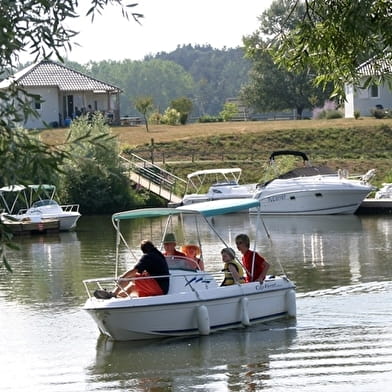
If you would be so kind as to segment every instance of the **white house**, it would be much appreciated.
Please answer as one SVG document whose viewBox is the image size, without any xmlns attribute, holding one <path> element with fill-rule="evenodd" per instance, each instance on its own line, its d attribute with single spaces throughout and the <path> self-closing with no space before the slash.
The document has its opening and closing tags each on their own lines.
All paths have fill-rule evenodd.
<svg viewBox="0 0 392 392">
<path fill-rule="evenodd" d="M 354 112 L 358 111 L 362 117 L 371 116 L 371 112 L 375 107 L 388 109 L 392 108 L 392 92 L 387 84 L 373 85 L 367 88 L 361 88 L 355 87 L 351 84 L 346 84 L 345 89 L 346 96 L 345 109 L 345 118 L 350 118 L 354 117 Z M 358 66 L 358 70 L 363 77 L 364 82 L 368 76 L 380 74 L 380 72 L 392 74 L 392 61 L 387 59 L 383 61 L 379 61 L 375 65 L 373 58 Z"/>
<path fill-rule="evenodd" d="M 6 90 L 13 83 L 19 84 L 29 94 L 36 96 L 31 103 L 39 114 L 39 119 L 32 116 L 27 118 L 24 127 L 30 129 L 40 129 L 49 126 L 63 126 L 68 124 L 79 112 L 100 111 L 106 114 L 115 124 L 120 122 L 119 96 L 121 89 L 113 85 L 98 80 L 61 64 L 49 60 L 45 60 L 31 65 L 8 78 L 0 82 L 0 90 Z"/>
</svg>

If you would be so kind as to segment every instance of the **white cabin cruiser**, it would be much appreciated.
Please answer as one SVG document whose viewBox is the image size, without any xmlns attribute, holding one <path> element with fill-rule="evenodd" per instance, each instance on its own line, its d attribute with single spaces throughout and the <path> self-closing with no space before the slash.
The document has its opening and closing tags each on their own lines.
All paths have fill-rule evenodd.
<svg viewBox="0 0 392 392">
<path fill-rule="evenodd" d="M 54 185 L 48 185 L 29 185 L 28 186 L 18 185 L 0 188 L 0 197 L 3 203 L 6 216 L 14 220 L 38 222 L 48 220 L 59 220 L 59 231 L 68 231 L 74 229 L 81 215 L 79 211 L 79 204 L 59 205 L 54 199 L 56 188 Z M 25 207 L 17 210 L 17 207 L 21 201 Z M 12 202 L 8 196 L 10 192 L 14 194 Z M 39 200 L 33 202 L 34 198 L 38 196 Z M 48 198 L 41 199 L 42 195 Z"/>
<path fill-rule="evenodd" d="M 238 168 L 224 168 L 220 169 L 210 169 L 197 171 L 187 175 L 187 188 L 181 204 L 186 205 L 208 201 L 216 200 L 242 198 L 251 198 L 256 190 L 256 184 L 239 184 L 242 169 Z M 207 193 L 202 192 L 207 186 L 209 187 Z"/>
<path fill-rule="evenodd" d="M 392 183 L 383 183 L 381 188 L 375 193 L 375 199 L 392 199 Z"/>
<path fill-rule="evenodd" d="M 336 172 L 325 166 L 317 167 L 310 165 L 306 154 L 296 151 L 276 151 L 270 157 L 270 164 L 273 165 L 275 157 L 279 155 L 295 155 L 303 158 L 304 167 L 294 169 L 263 184 L 259 184 L 253 197 L 261 201 L 261 214 L 288 214 L 311 215 L 338 214 L 353 214 L 369 193 L 375 189 L 368 181 L 374 175 L 375 171 L 371 170 L 363 176 L 355 179 L 350 178 L 342 171 Z M 253 208 L 250 212 L 257 212 Z"/>
<path fill-rule="evenodd" d="M 296 316 L 296 306 L 295 285 L 285 276 L 267 276 L 263 283 L 255 282 L 222 286 L 214 271 L 209 271 L 207 264 L 205 272 L 199 269 L 193 260 L 178 256 L 166 256 L 170 274 L 170 286 L 167 294 L 147 297 L 112 297 L 108 299 L 97 299 L 91 293 L 97 288 L 113 287 L 119 282 L 117 267 L 121 243 L 127 244 L 120 230 L 120 222 L 132 219 L 154 219 L 162 217 L 168 217 L 166 228 L 171 226 L 173 220 L 184 222 L 184 216 L 194 219 L 196 223 L 187 226 L 192 229 L 203 222 L 221 240 L 224 247 L 228 246 L 215 230 L 208 217 L 255 208 L 260 204 L 256 199 L 233 199 L 201 203 L 175 208 L 157 208 L 136 210 L 114 214 L 112 219 L 117 235 L 116 263 L 115 276 L 110 278 L 83 280 L 89 297 L 83 308 L 92 316 L 102 334 L 109 336 L 113 340 L 134 340 L 199 335 L 207 335 L 213 332 L 231 328 L 246 327 L 264 321 Z M 184 231 L 188 224 L 184 224 Z M 213 251 L 215 257 L 217 250 Z M 130 247 L 126 245 L 131 253 Z"/>
</svg>

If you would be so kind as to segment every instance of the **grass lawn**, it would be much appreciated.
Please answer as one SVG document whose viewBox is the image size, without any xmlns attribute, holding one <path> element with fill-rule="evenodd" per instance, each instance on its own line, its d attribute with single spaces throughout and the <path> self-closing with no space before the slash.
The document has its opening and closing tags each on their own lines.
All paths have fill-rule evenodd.
<svg viewBox="0 0 392 392">
<path fill-rule="evenodd" d="M 151 125 L 148 133 L 144 125 L 112 127 L 113 134 L 118 136 L 121 148 L 125 147 L 131 152 L 135 152 L 147 160 L 151 159 L 151 146 L 154 141 L 154 162 L 182 178 L 195 170 L 224 167 L 241 167 L 243 171 L 242 182 L 259 182 L 271 152 L 277 150 L 297 150 L 306 152 L 313 164 L 326 164 L 334 169 L 343 168 L 348 169 L 351 174 L 363 174 L 374 167 L 377 171 L 376 178 L 371 182 L 379 185 L 383 182 L 392 182 L 392 119 L 363 118 L 358 120 L 352 119 L 276 121 L 237 122 L 190 124 L 183 126 Z M 40 132 L 42 140 L 50 144 L 59 145 L 63 143 L 68 129 L 52 129 Z"/>
<path fill-rule="evenodd" d="M 340 128 L 361 127 L 359 128 L 373 127 L 382 124 L 388 125 L 392 128 L 392 119 L 381 120 L 373 118 L 362 118 L 358 120 L 351 119 L 315 120 L 292 120 L 270 121 L 238 122 L 210 123 L 194 123 L 183 126 L 149 125 L 149 132 L 147 132 L 144 125 L 130 127 L 126 126 L 113 127 L 112 132 L 118 136 L 121 145 L 127 145 L 133 147 L 137 147 L 151 143 L 152 138 L 155 143 L 164 142 L 169 142 L 187 139 L 191 139 L 195 137 L 207 137 L 223 135 L 235 135 L 242 136 L 252 133 L 263 133 L 284 130 Z M 43 140 L 50 144 L 58 145 L 64 142 L 68 129 L 55 129 L 45 130 L 40 133 Z"/>
</svg>

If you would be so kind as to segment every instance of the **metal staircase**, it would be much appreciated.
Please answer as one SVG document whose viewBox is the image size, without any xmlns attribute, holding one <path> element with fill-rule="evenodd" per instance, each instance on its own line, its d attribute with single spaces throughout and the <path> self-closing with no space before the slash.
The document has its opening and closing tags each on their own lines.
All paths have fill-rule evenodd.
<svg viewBox="0 0 392 392">
<path fill-rule="evenodd" d="M 135 154 L 131 153 L 128 158 L 120 155 L 122 161 L 128 172 L 129 178 L 134 182 L 145 189 L 156 194 L 165 199 L 172 204 L 180 204 L 182 199 L 180 195 L 184 194 L 186 187 L 186 181 L 178 177 L 156 165 L 140 157 Z"/>
</svg>

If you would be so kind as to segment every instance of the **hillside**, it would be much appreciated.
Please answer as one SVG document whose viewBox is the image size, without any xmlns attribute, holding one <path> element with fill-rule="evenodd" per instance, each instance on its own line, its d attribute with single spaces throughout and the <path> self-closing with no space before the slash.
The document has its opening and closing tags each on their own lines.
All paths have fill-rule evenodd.
<svg viewBox="0 0 392 392">
<path fill-rule="evenodd" d="M 243 169 L 243 182 L 255 182 L 259 181 L 270 154 L 273 150 L 288 149 L 305 151 L 314 164 L 326 164 L 337 169 L 346 168 L 353 174 L 361 174 L 374 167 L 378 171 L 373 183 L 392 182 L 392 119 L 379 120 L 372 118 L 364 118 L 359 120 L 349 119 L 323 120 L 244 122 L 213 123 L 201 124 L 196 123 L 183 126 L 169 126 L 161 125 L 151 126 L 148 134 L 144 126 L 132 127 L 112 127 L 113 134 L 117 135 L 122 149 L 135 153 L 147 159 L 151 159 L 151 149 L 154 153 L 154 161 L 183 178 L 190 172 L 203 168 L 239 166 Z M 59 144 L 64 142 L 66 131 L 62 129 L 41 131 L 42 139 L 51 144 Z"/>
</svg>

